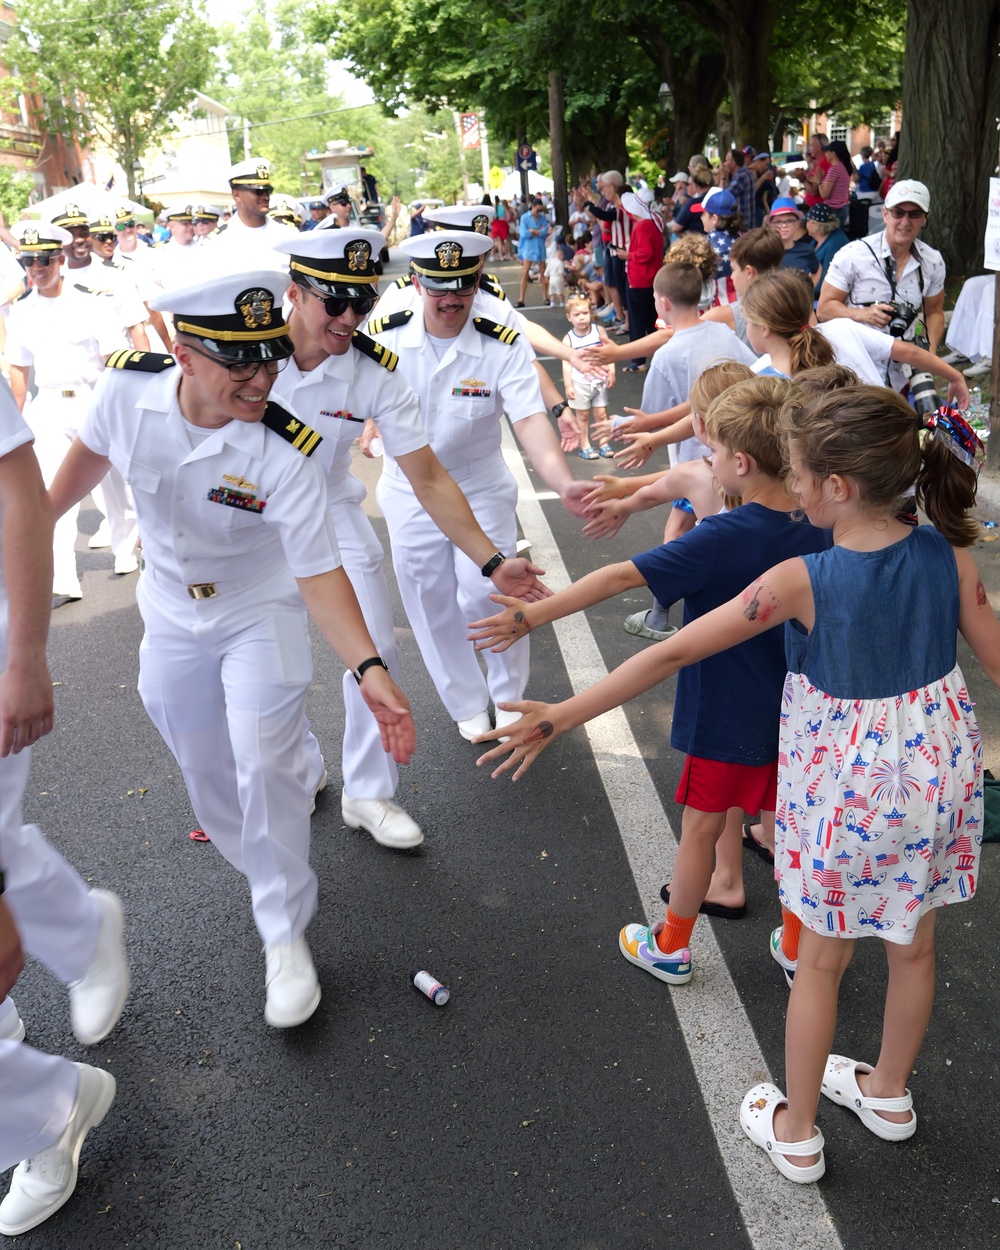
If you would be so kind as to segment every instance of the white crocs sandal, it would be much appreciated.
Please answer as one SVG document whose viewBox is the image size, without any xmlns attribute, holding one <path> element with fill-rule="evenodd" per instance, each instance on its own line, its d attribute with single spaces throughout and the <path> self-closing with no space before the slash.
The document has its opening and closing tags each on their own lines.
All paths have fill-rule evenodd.
<svg viewBox="0 0 1000 1250">
<path fill-rule="evenodd" d="M 911 1092 L 907 1089 L 903 1097 L 882 1099 L 867 1097 L 859 1089 L 856 1073 L 868 1074 L 874 1070 L 871 1066 L 843 1056 L 830 1054 L 821 1085 L 822 1094 L 832 1101 L 853 1111 L 870 1131 L 881 1138 L 891 1141 L 905 1140 L 915 1133 L 917 1122 Z M 908 1122 L 898 1123 L 884 1119 L 879 1111 L 895 1113 L 910 1112 L 911 1118 Z"/>
<path fill-rule="evenodd" d="M 788 1143 L 777 1141 L 774 1136 L 773 1121 L 775 1111 L 788 1101 L 783 1094 L 773 1083 L 761 1083 L 752 1087 L 743 1100 L 740 1111 L 740 1124 L 751 1142 L 765 1150 L 774 1165 L 783 1176 L 796 1183 L 811 1183 L 819 1180 L 825 1174 L 824 1139 L 818 1128 L 812 1138 L 802 1142 Z M 798 1157 L 819 1154 L 818 1162 L 808 1166 L 798 1166 L 788 1161 L 787 1156 Z"/>
</svg>

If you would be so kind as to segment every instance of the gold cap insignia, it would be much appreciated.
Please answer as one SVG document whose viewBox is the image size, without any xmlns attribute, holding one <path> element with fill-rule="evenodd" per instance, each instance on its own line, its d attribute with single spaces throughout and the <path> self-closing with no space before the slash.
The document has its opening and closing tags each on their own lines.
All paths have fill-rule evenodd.
<svg viewBox="0 0 1000 1250">
<path fill-rule="evenodd" d="M 345 249 L 345 256 L 348 262 L 348 269 L 352 272 L 361 272 L 367 269 L 371 256 L 371 248 L 368 242 L 364 240 L 359 240 L 349 244 Z"/>
<path fill-rule="evenodd" d="M 270 174 L 268 166 L 264 164 L 258 164 L 256 171 L 256 176 L 264 182 L 268 181 Z"/>
<path fill-rule="evenodd" d="M 85 215 L 77 204 L 72 204 L 67 206 L 62 216 L 69 217 L 75 217 L 73 216 L 81 217 Z"/>
<path fill-rule="evenodd" d="M 98 227 L 110 229 L 113 228 L 113 224 L 111 220 L 108 216 L 102 216 L 98 222 Z"/>
<path fill-rule="evenodd" d="M 462 249 L 460 244 L 452 241 L 447 241 L 437 245 L 434 250 L 440 266 L 443 270 L 459 268 L 462 258 Z"/>
<path fill-rule="evenodd" d="M 490 219 L 488 215 L 484 214 L 479 214 L 474 217 L 472 223 L 472 228 L 475 233 L 486 235 L 490 234 Z"/>
<path fill-rule="evenodd" d="M 236 308 L 243 317 L 245 326 L 249 329 L 258 329 L 271 325 L 274 297 L 270 291 L 259 289 L 249 289 L 238 296 L 235 302 Z"/>
<path fill-rule="evenodd" d="M 26 229 L 23 235 L 23 245 L 30 246 L 34 246 L 38 245 L 40 241 L 40 237 L 37 230 L 33 229 Z"/>
</svg>

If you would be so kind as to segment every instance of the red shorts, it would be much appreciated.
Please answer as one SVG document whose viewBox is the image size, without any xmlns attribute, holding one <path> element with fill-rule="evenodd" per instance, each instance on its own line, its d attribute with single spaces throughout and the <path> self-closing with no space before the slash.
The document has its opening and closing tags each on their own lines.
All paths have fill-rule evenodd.
<svg viewBox="0 0 1000 1250">
<path fill-rule="evenodd" d="M 721 762 L 687 755 L 674 801 L 702 812 L 716 813 L 737 807 L 752 815 L 762 810 L 774 811 L 776 806 L 777 760 L 763 766 L 751 766 Z"/>
<path fill-rule="evenodd" d="M 506 240 L 509 236 L 509 223 L 504 219 L 494 218 L 491 227 L 491 234 L 494 239 Z"/>
</svg>

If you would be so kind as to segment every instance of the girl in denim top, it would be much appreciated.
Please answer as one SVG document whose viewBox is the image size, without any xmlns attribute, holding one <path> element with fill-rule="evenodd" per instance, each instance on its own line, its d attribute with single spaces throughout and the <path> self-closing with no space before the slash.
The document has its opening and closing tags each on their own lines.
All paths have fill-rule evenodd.
<svg viewBox="0 0 1000 1250">
<path fill-rule="evenodd" d="M 823 1137 L 814 1124 L 820 1093 L 853 1111 L 878 1137 L 895 1142 L 913 1135 L 917 1119 L 907 1081 L 923 1043 L 934 996 L 934 927 L 938 907 L 972 898 L 977 880 L 982 818 L 981 744 L 972 704 L 956 659 L 956 631 L 960 631 L 990 679 L 1000 686 L 1000 627 L 968 549 L 979 529 L 969 515 L 982 445 L 955 409 L 941 408 L 923 432 L 911 407 L 890 388 L 859 386 L 820 396 L 784 413 L 793 491 L 812 525 L 833 530 L 833 548 L 783 562 L 754 581 L 741 595 L 627 661 L 597 685 L 561 704 L 518 703 L 523 719 L 502 729 L 509 742 L 483 755 L 481 763 L 511 753 L 494 775 L 514 769 L 516 780 L 555 737 L 650 688 L 683 667 L 785 622 L 787 664 L 779 740 L 776 868 L 785 925 L 771 936 L 771 952 L 791 982 L 786 1031 L 787 1096 L 771 1083 L 755 1085 L 741 1102 L 740 1124 L 784 1176 L 798 1182 L 816 1181 L 824 1174 Z M 889 965 L 881 1049 L 875 1067 L 832 1053 L 840 982 L 859 936 L 883 939 Z M 915 480 L 918 500 L 935 526 L 907 527 L 894 514 Z"/>
</svg>

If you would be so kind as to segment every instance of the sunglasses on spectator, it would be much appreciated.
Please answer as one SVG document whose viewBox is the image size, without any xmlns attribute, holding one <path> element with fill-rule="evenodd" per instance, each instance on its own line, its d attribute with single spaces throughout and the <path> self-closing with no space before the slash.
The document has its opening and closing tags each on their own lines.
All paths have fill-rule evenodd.
<svg viewBox="0 0 1000 1250">
<path fill-rule="evenodd" d="M 106 232 L 96 233 L 91 235 L 91 238 L 100 243 L 106 244 L 115 241 L 115 237 L 114 233 Z"/>
<path fill-rule="evenodd" d="M 328 317 L 339 317 L 349 308 L 354 312 L 356 316 L 363 317 L 372 311 L 377 301 L 377 297 L 373 296 L 352 298 L 335 296 L 324 296 L 309 288 L 305 288 L 311 296 L 322 302 Z"/>
<path fill-rule="evenodd" d="M 207 352 L 198 349 L 189 344 L 184 344 L 190 351 L 219 365 L 227 370 L 232 381 L 246 381 L 252 379 L 262 367 L 268 376 L 275 377 L 283 370 L 288 363 L 289 357 L 264 361 L 238 362 L 227 362 Z"/>
<path fill-rule="evenodd" d="M 53 254 L 45 254 L 22 256 L 18 258 L 19 262 L 24 269 L 29 271 L 35 264 L 46 269 L 55 256 L 61 255 L 61 253 L 55 253 Z"/>
<path fill-rule="evenodd" d="M 918 220 L 925 215 L 925 210 L 918 208 L 909 210 L 899 207 L 895 207 L 886 211 L 896 220 L 900 220 L 904 218 L 908 218 L 912 220 Z"/>
</svg>

